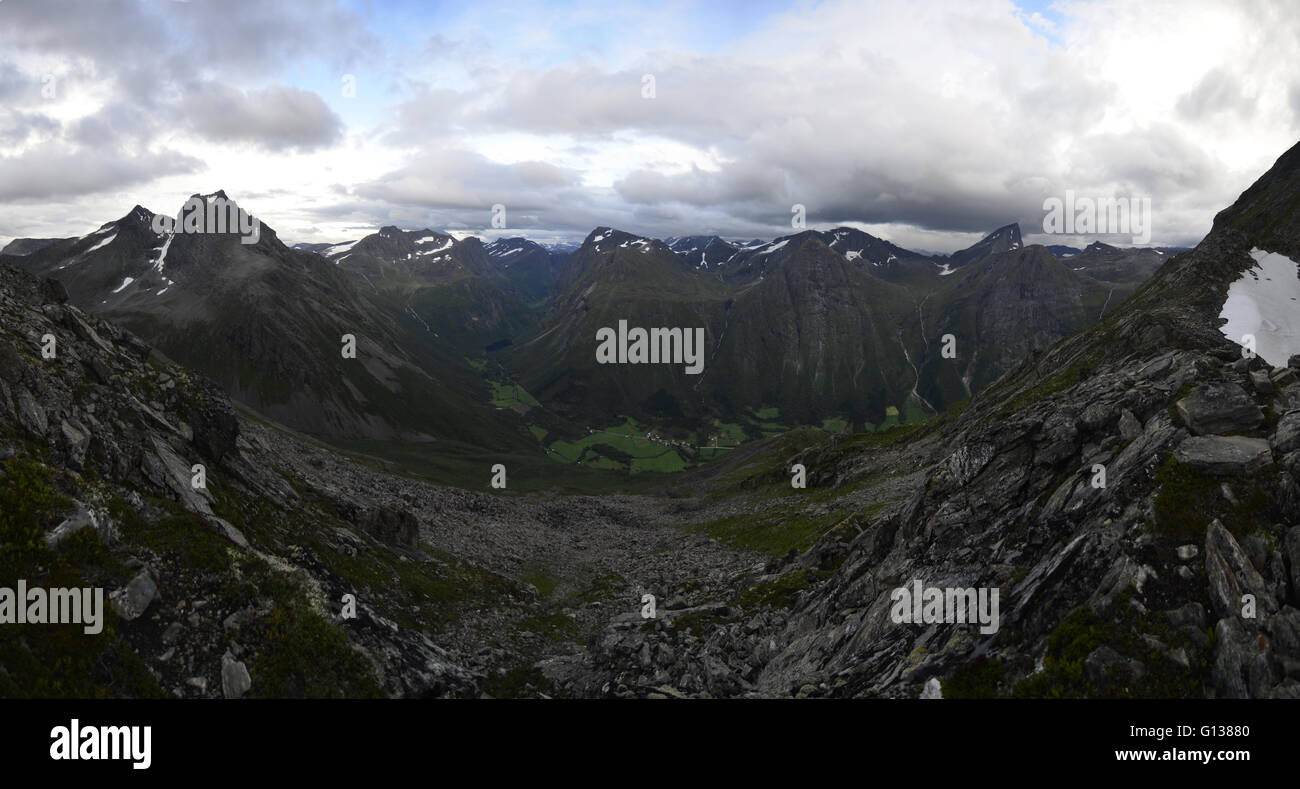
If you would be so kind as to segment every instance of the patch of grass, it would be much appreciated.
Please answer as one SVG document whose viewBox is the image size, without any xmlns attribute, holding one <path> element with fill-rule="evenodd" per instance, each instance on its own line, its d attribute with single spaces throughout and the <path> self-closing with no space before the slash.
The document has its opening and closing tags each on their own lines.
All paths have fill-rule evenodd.
<svg viewBox="0 0 1300 789">
<path fill-rule="evenodd" d="M 71 508 L 73 502 L 54 491 L 52 473 L 47 467 L 31 459 L 14 457 L 6 461 L 3 467 L 4 474 L 0 481 L 0 578 L 17 578 L 40 563 L 48 560 L 48 552 L 42 538 L 48 527 L 55 526 L 60 515 Z"/>
<path fill-rule="evenodd" d="M 1007 416 L 1015 413 L 1044 398 L 1072 387 L 1086 379 L 1091 373 L 1091 366 L 1079 364 L 1059 371 L 1043 379 L 1030 388 L 1008 401 L 998 412 L 998 416 Z"/>
<path fill-rule="evenodd" d="M 822 421 L 821 429 L 833 434 L 840 434 L 846 432 L 848 427 L 848 421 L 840 418 L 827 419 Z"/>
<path fill-rule="evenodd" d="M 688 464 L 674 451 L 670 450 L 656 457 L 634 459 L 632 463 L 633 471 L 648 471 L 669 473 L 684 470 Z"/>
<path fill-rule="evenodd" d="M 687 526 L 687 530 L 706 534 L 739 548 L 757 551 L 778 557 L 784 556 L 791 550 L 802 551 L 812 546 L 821 534 L 842 516 L 835 514 L 813 517 L 803 516 L 796 511 L 788 514 L 768 510 L 760 514 L 747 514 L 727 517 L 701 524 Z"/>
<path fill-rule="evenodd" d="M 338 627 L 308 609 L 306 601 L 300 598 L 291 600 L 278 600 L 269 618 L 257 621 L 249 627 L 252 642 L 259 644 L 259 651 L 251 660 L 248 671 L 255 679 L 250 693 L 252 697 L 276 698 L 380 698 L 386 695 L 374 677 L 371 665 L 363 655 L 352 647 L 346 634 Z"/>
<path fill-rule="evenodd" d="M 671 619 L 668 626 L 671 632 L 688 632 L 699 638 L 704 638 L 710 635 L 716 627 L 726 624 L 734 618 L 728 610 L 727 612 L 704 610 L 676 616 Z M 648 621 L 642 625 L 644 629 L 653 627 L 653 621 Z"/>
<path fill-rule="evenodd" d="M 203 571 L 222 572 L 230 567 L 229 542 L 214 532 L 198 515 L 158 500 L 170 511 L 156 523 L 151 523 L 140 515 L 119 497 L 109 501 L 107 509 L 129 542 L 146 547 L 160 555 L 171 556 L 182 565 Z"/>
<path fill-rule="evenodd" d="M 908 406 L 905 410 L 904 414 L 905 418 L 904 421 L 908 424 L 914 424 L 927 421 L 932 416 L 923 409 L 915 406 Z"/>
<path fill-rule="evenodd" d="M 575 595 L 572 602 L 577 606 L 584 605 L 591 602 L 607 600 L 621 591 L 626 583 L 621 576 L 611 573 L 607 573 L 592 580 L 587 587 Z"/>
<path fill-rule="evenodd" d="M 484 690 L 490 697 L 503 699 L 527 697 L 531 693 L 545 693 L 551 696 L 552 684 L 533 664 L 513 667 L 500 676 L 494 674 L 485 681 Z"/>
<path fill-rule="evenodd" d="M 521 580 L 535 587 L 543 599 L 549 598 L 558 585 L 558 580 L 551 576 L 545 569 L 536 569 L 521 574 Z"/>
<path fill-rule="evenodd" d="M 1138 614 L 1130 605 L 1126 595 L 1120 595 L 1104 617 L 1086 606 L 1076 609 L 1049 634 L 1043 671 L 1016 682 L 1011 695 L 1018 698 L 1199 698 L 1210 675 L 1211 650 L 1208 643 L 1197 644 L 1158 615 Z M 1130 676 L 1126 670 L 1112 668 L 1099 684 L 1094 684 L 1085 671 L 1087 655 L 1102 645 L 1108 646 L 1123 656 L 1143 662 L 1144 673 L 1140 680 Z M 1185 668 L 1141 639 L 1141 634 L 1151 634 L 1170 648 L 1182 647 L 1188 655 L 1190 668 Z"/>
<path fill-rule="evenodd" d="M 11 698 L 52 698 L 164 697 L 164 692 L 118 630 L 119 620 L 104 599 L 102 630 L 96 634 L 86 633 L 84 624 L 0 625 L 0 697 Z M 22 578 L 30 587 L 53 588 L 113 587 L 124 580 L 124 569 L 107 551 L 92 528 L 71 535 L 53 550 L 44 545 L 43 534 L 69 511 L 73 502 L 55 491 L 55 472 L 30 458 L 10 458 L 0 470 L 0 580 L 7 586 Z"/>
<path fill-rule="evenodd" d="M 723 423 L 714 418 L 713 425 L 715 429 L 711 435 L 717 437 L 716 446 L 736 446 L 747 441 L 748 437 L 741 425 L 732 423 Z M 713 443 L 712 441 L 702 440 L 701 444 Z"/>
<path fill-rule="evenodd" d="M 800 592 L 809 588 L 814 582 L 826 579 L 831 573 L 827 571 L 815 571 L 802 569 L 786 573 L 771 581 L 752 585 L 741 592 L 737 599 L 737 603 L 746 609 L 773 608 L 792 608 L 796 601 Z"/>
<path fill-rule="evenodd" d="M 967 698 L 974 699 L 996 698 L 1000 695 L 999 691 L 1004 679 L 1006 669 L 1001 660 L 980 656 L 958 668 L 955 672 L 942 682 L 943 697 L 947 699 Z"/>
<path fill-rule="evenodd" d="M 495 382 L 490 382 L 493 388 L 492 402 L 495 406 L 514 409 L 522 412 L 532 408 L 541 406 L 539 402 L 521 386 L 517 384 L 506 384 Z"/>
<path fill-rule="evenodd" d="M 1202 541 L 1211 520 L 1218 518 L 1228 530 L 1239 536 L 1258 528 L 1267 530 L 1281 514 L 1276 511 L 1276 497 L 1268 490 L 1269 481 L 1265 479 L 1233 478 L 1229 479 L 1200 472 L 1177 462 L 1171 453 L 1157 469 L 1155 475 L 1159 490 L 1154 503 L 1155 527 L 1158 532 L 1176 539 Z M 1239 502 L 1235 506 L 1225 497 L 1221 488 L 1226 481 Z"/>
<path fill-rule="evenodd" d="M 562 613 L 535 613 L 528 616 L 519 622 L 518 626 L 520 630 L 535 633 L 554 643 L 561 643 L 574 640 L 577 635 L 577 626 L 573 619 Z"/>
</svg>

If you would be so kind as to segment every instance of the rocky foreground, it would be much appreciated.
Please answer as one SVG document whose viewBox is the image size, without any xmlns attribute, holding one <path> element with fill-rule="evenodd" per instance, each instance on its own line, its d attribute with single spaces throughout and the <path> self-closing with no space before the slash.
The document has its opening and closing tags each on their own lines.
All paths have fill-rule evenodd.
<svg viewBox="0 0 1300 789">
<path fill-rule="evenodd" d="M 70 306 L 59 284 L 0 266 L 0 447 L 5 577 L 35 585 L 103 586 L 113 602 L 109 625 L 101 637 L 72 635 L 80 629 L 5 630 L 0 646 L 4 695 L 157 695 L 214 697 L 246 695 L 542 695 L 544 682 L 532 666 L 543 657 L 581 649 L 586 635 L 620 612 L 640 610 L 643 593 L 670 596 L 679 585 L 721 593 L 733 575 L 763 558 L 674 529 L 664 501 L 642 497 L 505 497 L 435 486 L 374 468 L 284 429 L 240 414 L 214 384 L 162 359 L 133 335 Z M 345 617 L 344 595 L 355 597 L 356 617 Z M 203 465 L 205 485 L 194 486 L 196 465 Z"/>
</svg>

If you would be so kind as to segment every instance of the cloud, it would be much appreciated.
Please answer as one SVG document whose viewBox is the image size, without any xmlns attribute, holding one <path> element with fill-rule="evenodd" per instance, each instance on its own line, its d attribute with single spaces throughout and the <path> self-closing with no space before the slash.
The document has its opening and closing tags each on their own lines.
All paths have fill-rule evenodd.
<svg viewBox="0 0 1300 789">
<path fill-rule="evenodd" d="M 1224 112 L 1234 112 L 1247 119 L 1253 114 L 1256 104 L 1256 99 L 1237 76 L 1228 72 L 1225 68 L 1217 67 L 1207 72 L 1192 90 L 1179 97 L 1176 107 L 1181 116 L 1190 120 L 1199 120 Z"/>
<path fill-rule="evenodd" d="M 760 7 L 574 0 L 563 8 L 525 3 L 486 7 L 243 0 L 234 3 L 48 0 L 44 3 L 0 2 L 0 160 L 11 172 L 98 160 L 84 179 L 87 188 L 146 187 L 143 197 L 201 191 L 182 179 L 202 161 L 231 194 L 266 194 L 258 213 L 321 234 L 367 222 L 482 229 L 495 202 L 506 205 L 512 227 L 580 235 L 601 224 L 660 236 L 709 231 L 744 238 L 788 233 L 791 203 L 804 204 L 812 225 L 856 224 L 878 227 L 944 252 L 1010 221 L 1039 226 L 1044 197 L 1065 193 L 1152 197 L 1158 243 L 1193 244 L 1213 218 L 1294 141 L 1300 118 L 1300 21 L 1287 0 L 1187 0 L 1174 5 L 1105 0 L 1053 3 L 1049 18 L 1004 0 L 842 0 Z M 341 73 L 364 75 L 363 95 L 346 102 L 335 95 Z M 31 75 L 60 74 L 60 102 L 43 102 Z M 139 151 L 175 151 L 189 160 L 171 157 L 147 180 L 155 156 Z M 29 200 L 41 190 L 26 176 L 13 199 Z M 51 182 L 74 184 L 75 176 L 55 173 Z M 69 210 L 51 196 L 50 214 Z"/>
<path fill-rule="evenodd" d="M 556 205 L 555 201 L 559 195 L 578 186 L 576 174 L 544 162 L 528 161 L 509 164 L 496 163 L 475 152 L 460 150 L 439 150 L 424 153 L 395 170 L 356 187 L 357 195 L 402 205 L 461 210 L 479 213 L 486 218 L 494 204 L 506 205 L 508 211 L 535 211 Z"/>
<path fill-rule="evenodd" d="M 216 83 L 206 83 L 202 87 L 187 94 L 180 108 L 191 129 L 204 139 L 217 142 L 246 142 L 273 151 L 288 149 L 310 150 L 331 145 L 343 137 L 343 122 L 317 94 L 291 87 L 277 86 L 247 92 Z"/>
<path fill-rule="evenodd" d="M 0 146 L 17 148 L 33 137 L 44 137 L 59 131 L 60 124 L 52 118 L 37 112 L 24 112 L 17 109 L 0 107 Z"/>
<path fill-rule="evenodd" d="M 197 172 L 202 169 L 202 163 L 191 157 L 168 150 L 134 155 L 104 155 L 88 150 L 70 149 L 60 144 L 38 146 L 21 156 L 0 157 L 0 201 L 26 201 L 66 197 L 72 198 L 138 185 L 165 175 Z"/>
</svg>

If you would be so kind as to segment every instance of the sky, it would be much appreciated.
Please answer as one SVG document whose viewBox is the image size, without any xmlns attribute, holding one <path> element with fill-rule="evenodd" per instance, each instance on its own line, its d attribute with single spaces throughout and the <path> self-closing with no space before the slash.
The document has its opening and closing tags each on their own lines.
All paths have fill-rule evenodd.
<svg viewBox="0 0 1300 789">
<path fill-rule="evenodd" d="M 1293 0 L 1031 1 L 992 0 L 541 2 L 442 3 L 405 0 L 0 0 L 0 245 L 13 238 L 81 236 L 141 205 L 171 216 L 190 195 L 222 190 L 291 242 L 346 242 L 387 225 L 495 237 L 521 235 L 541 241 L 580 240 L 598 225 L 656 237 L 715 233 L 734 240 L 788 235 L 796 204 L 811 228 L 857 227 L 912 249 L 950 253 L 998 227 L 1018 221 L 1028 243 L 1131 243 L 1132 234 L 1069 236 L 1044 234 L 1044 200 L 1055 197 L 1150 199 L 1151 245 L 1190 246 L 1204 236 L 1217 214 L 1300 138 L 1300 18 Z M 493 206 L 504 206 L 505 227 L 492 227 Z"/>
</svg>

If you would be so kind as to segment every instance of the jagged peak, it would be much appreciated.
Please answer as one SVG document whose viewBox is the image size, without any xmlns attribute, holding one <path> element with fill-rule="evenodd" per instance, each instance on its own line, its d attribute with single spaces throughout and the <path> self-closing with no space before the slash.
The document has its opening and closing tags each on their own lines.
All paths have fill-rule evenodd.
<svg viewBox="0 0 1300 789">
<path fill-rule="evenodd" d="M 981 243 L 994 241 L 1005 237 L 1010 239 L 1017 243 L 1021 243 L 1021 231 L 1018 222 L 1012 222 L 993 231 L 984 238 Z"/>
<path fill-rule="evenodd" d="M 156 213 L 138 204 L 137 204 L 125 215 L 115 222 L 119 224 L 131 222 L 151 222 Z M 115 223 L 106 223 L 110 225 Z"/>
<path fill-rule="evenodd" d="M 224 201 L 230 201 L 230 199 L 223 189 L 219 189 L 214 192 L 206 194 L 196 193 L 192 195 L 190 199 L 197 198 L 206 202 L 216 199 L 220 199 Z"/>
</svg>

